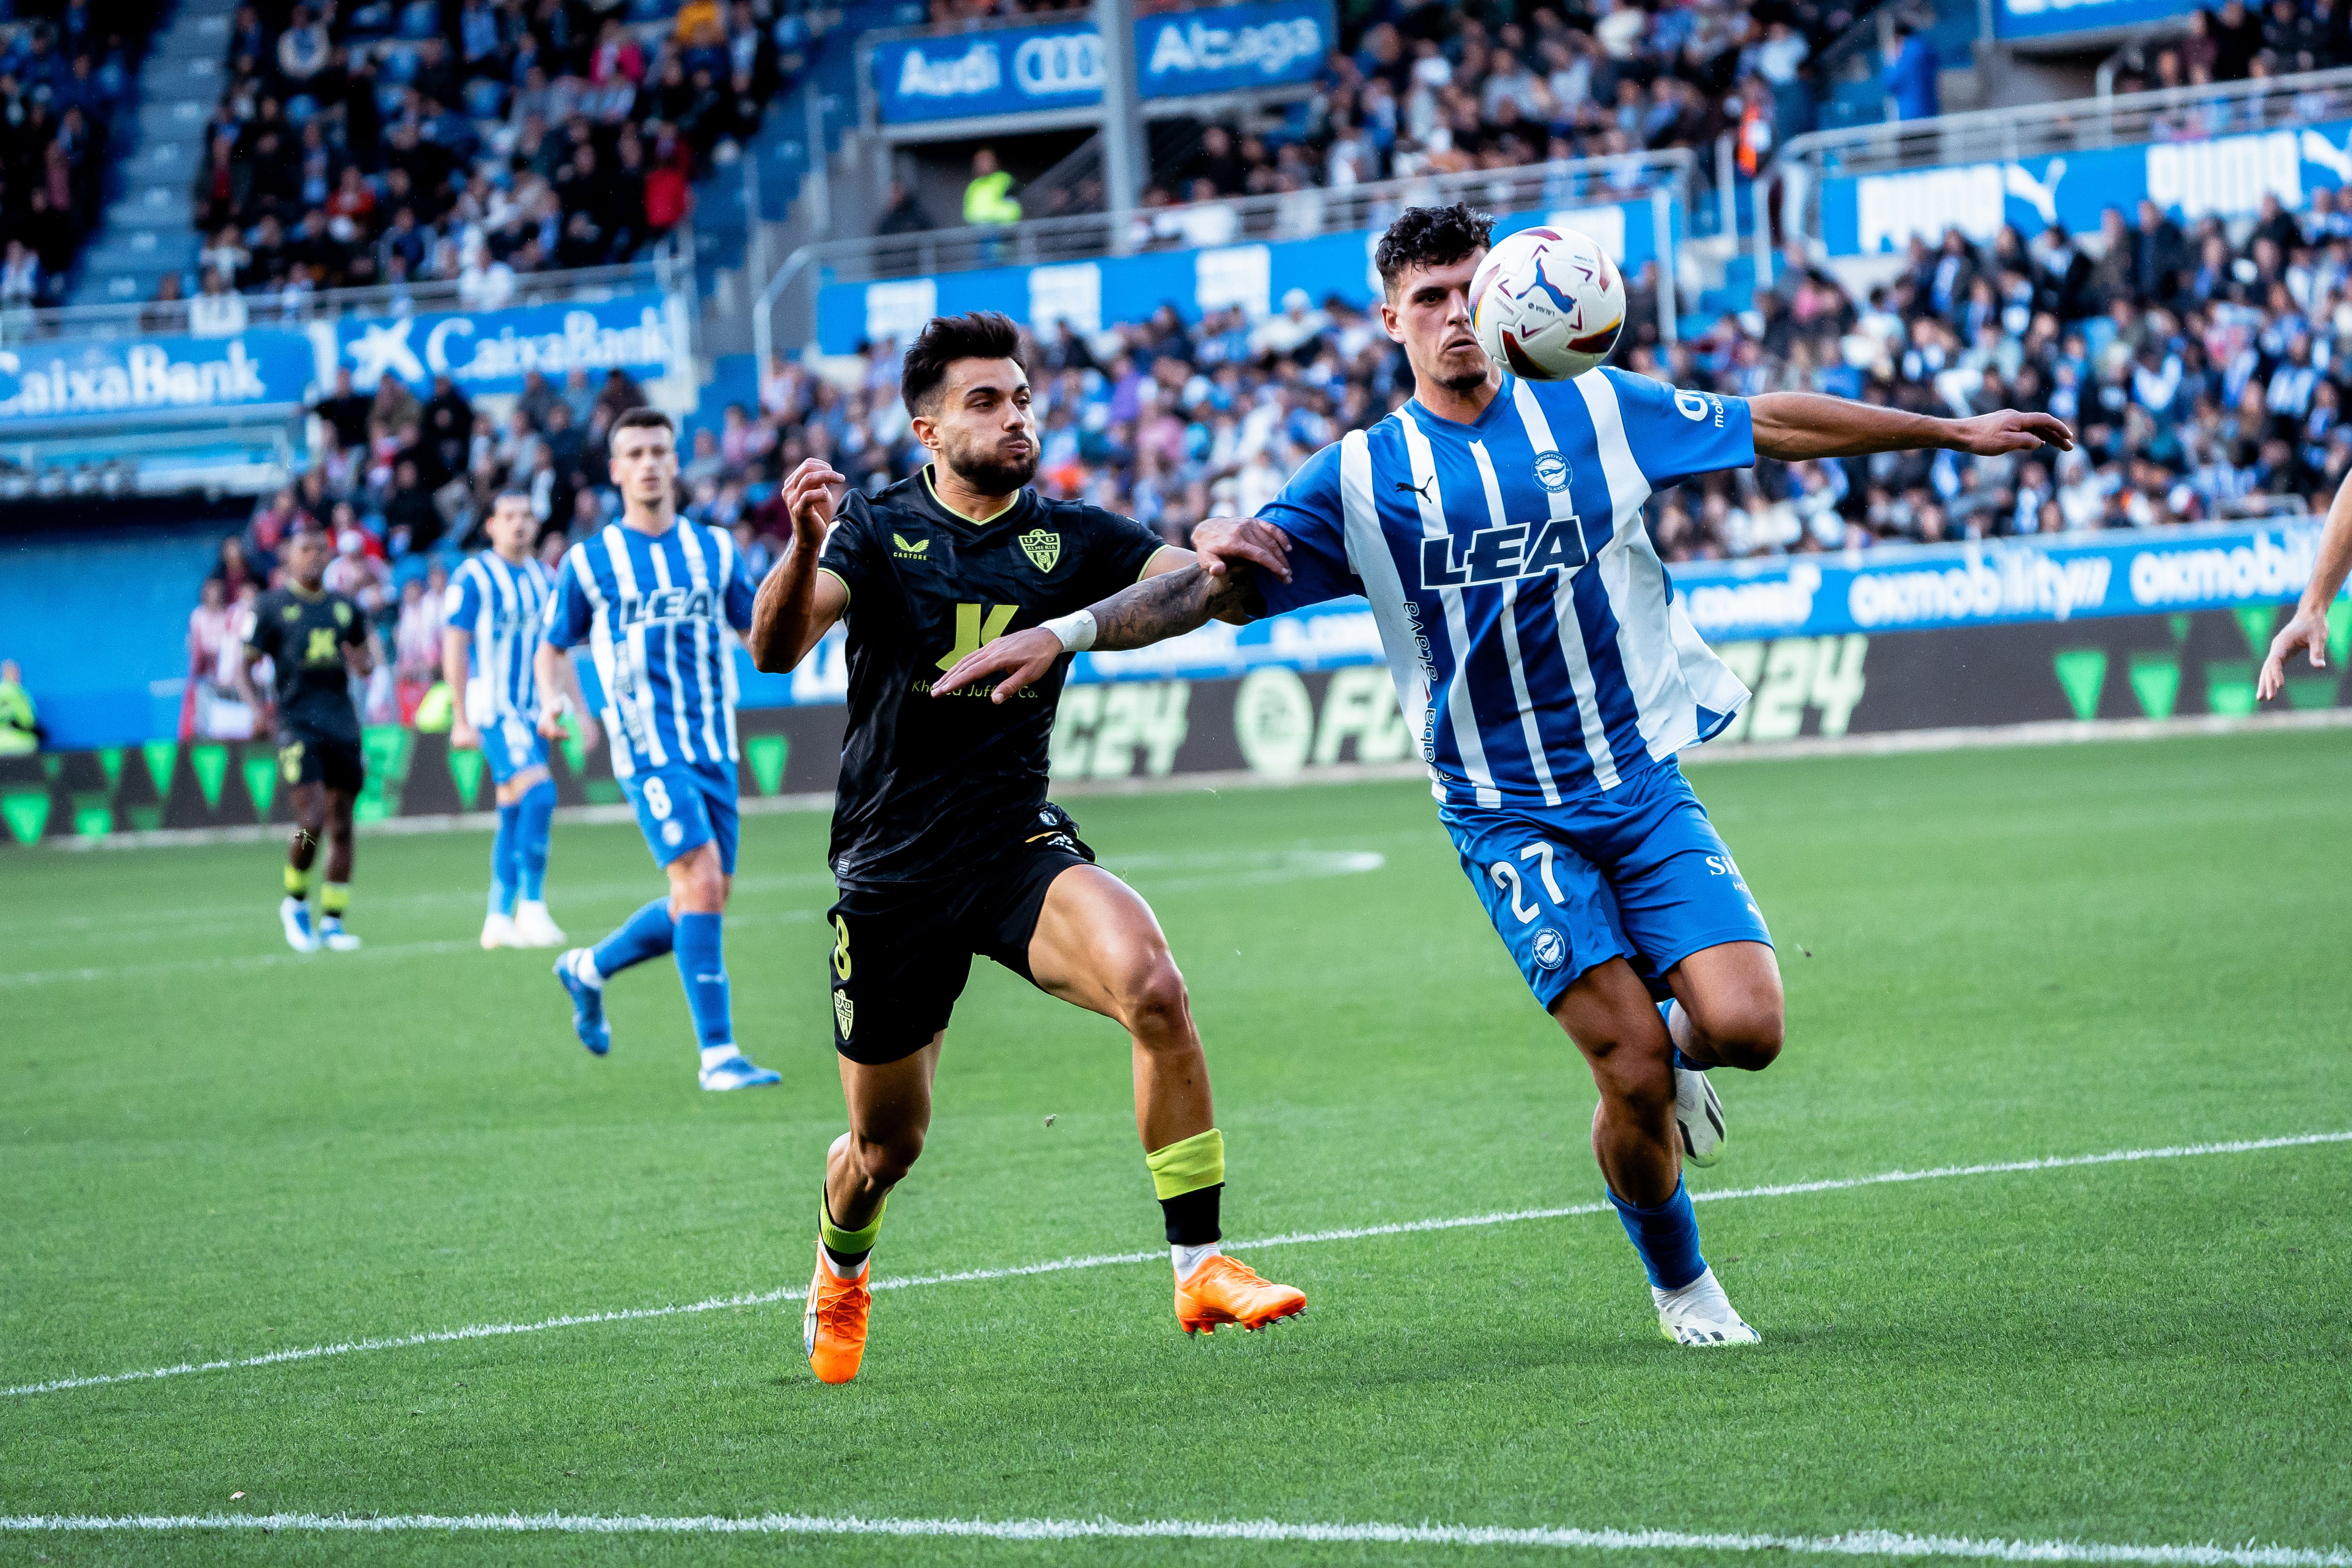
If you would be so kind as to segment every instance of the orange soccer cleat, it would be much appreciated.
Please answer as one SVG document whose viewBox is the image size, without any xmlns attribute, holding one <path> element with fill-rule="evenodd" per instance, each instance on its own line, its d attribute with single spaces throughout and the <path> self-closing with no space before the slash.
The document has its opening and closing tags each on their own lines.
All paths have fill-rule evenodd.
<svg viewBox="0 0 2352 1568">
<path fill-rule="evenodd" d="M 1220 1324 L 1237 1324 L 1251 1331 L 1304 1312 L 1307 1303 L 1304 1293 L 1293 1287 L 1267 1282 L 1238 1259 L 1219 1254 L 1207 1259 L 1176 1287 L 1174 1302 L 1181 1327 L 1188 1333 L 1213 1332 Z"/>
<path fill-rule="evenodd" d="M 840 1384 L 854 1380 L 859 1370 L 867 1336 L 870 1305 L 870 1258 L 855 1279 L 845 1280 L 835 1276 L 824 1257 L 821 1244 L 804 1315 L 804 1346 L 812 1369 L 822 1383 Z"/>
</svg>

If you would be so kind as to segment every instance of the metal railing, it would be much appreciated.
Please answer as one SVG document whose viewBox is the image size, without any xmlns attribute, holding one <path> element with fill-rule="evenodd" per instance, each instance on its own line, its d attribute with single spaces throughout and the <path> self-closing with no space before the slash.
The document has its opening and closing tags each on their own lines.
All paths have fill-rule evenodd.
<svg viewBox="0 0 2352 1568">
<path fill-rule="evenodd" d="M 596 301 L 639 289 L 693 289 L 690 241 L 683 226 L 655 252 L 628 263 L 572 270 L 515 274 L 510 293 L 495 308 L 468 303 L 457 280 L 426 280 L 403 285 L 315 291 L 290 302 L 278 294 L 259 292 L 234 295 L 245 309 L 245 330 L 301 330 L 312 323 L 355 318 L 396 318 L 409 314 Z M 152 300 L 0 312 L 0 345 L 63 338 L 88 339 L 190 335 L 190 308 L 205 295 L 173 300 Z"/>
<path fill-rule="evenodd" d="M 1790 139 L 1758 182 L 1759 221 L 1755 240 L 1758 287 L 1768 286 L 1773 275 L 1769 226 L 1761 220 L 1768 184 L 1779 185 L 1784 232 L 1811 251 L 1819 239 L 1818 195 L 1822 179 L 1958 164 L 2010 162 L 2040 155 L 2287 129 L 2322 120 L 2352 117 L 2352 68 L 2272 78 L 1974 111 L 1811 133 Z"/>
<path fill-rule="evenodd" d="M 1501 214 L 1650 199 L 1660 236 L 1668 233 L 1666 204 L 1678 199 L 1688 211 L 1698 164 L 1696 153 L 1679 149 L 1428 176 L 1150 209 L 1120 218 L 1100 214 L 877 238 L 834 241 L 800 247 L 772 276 L 753 305 L 753 339 L 762 371 L 776 350 L 776 308 L 797 284 L 805 298 L 804 321 L 814 325 L 815 290 L 824 284 L 929 276 L 983 268 L 1049 265 L 1156 250 L 1184 250 L 1302 238 L 1384 226 L 1406 207 L 1468 201 Z M 1670 255 L 1661 267 L 1660 306 L 1667 341 L 1673 341 L 1674 270 Z"/>
</svg>

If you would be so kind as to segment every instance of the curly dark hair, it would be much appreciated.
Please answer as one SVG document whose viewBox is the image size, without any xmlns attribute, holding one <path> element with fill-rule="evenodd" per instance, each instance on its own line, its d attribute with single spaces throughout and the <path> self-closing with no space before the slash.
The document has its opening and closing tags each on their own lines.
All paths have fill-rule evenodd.
<svg viewBox="0 0 2352 1568">
<path fill-rule="evenodd" d="M 1383 234 L 1373 257 L 1383 281 L 1384 290 L 1392 295 L 1402 274 L 1412 268 L 1447 266 L 1487 247 L 1496 218 L 1465 204 L 1456 204 L 1441 207 L 1418 206 L 1405 209 Z"/>
<path fill-rule="evenodd" d="M 929 413 L 953 362 L 968 358 L 1011 359 L 1026 370 L 1021 355 L 1020 330 L 1011 318 L 1000 312 L 982 310 L 950 317 L 936 317 L 927 323 L 905 355 L 900 375 L 902 397 L 910 413 Z"/>
</svg>

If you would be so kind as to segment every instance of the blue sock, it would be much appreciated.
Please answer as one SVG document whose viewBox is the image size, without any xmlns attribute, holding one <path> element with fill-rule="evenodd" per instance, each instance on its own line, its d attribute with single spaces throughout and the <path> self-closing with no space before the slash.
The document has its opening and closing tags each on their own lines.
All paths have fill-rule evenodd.
<svg viewBox="0 0 2352 1568">
<path fill-rule="evenodd" d="M 723 960 L 720 914 L 690 912 L 678 915 L 674 955 L 696 1026 L 699 1046 L 704 1049 L 733 1044 L 730 988 Z"/>
<path fill-rule="evenodd" d="M 520 814 L 518 806 L 508 805 L 498 807 L 498 824 L 491 850 L 493 878 L 489 895 L 488 912 L 495 915 L 510 915 L 513 911 L 518 878 L 517 864 L 517 819 Z"/>
<path fill-rule="evenodd" d="M 517 852 L 520 899 L 525 902 L 540 902 L 543 896 L 543 882 L 548 859 L 552 810 L 556 805 L 556 790 L 551 779 L 542 779 L 531 787 L 518 804 L 519 827 Z"/>
<path fill-rule="evenodd" d="M 606 979 L 631 966 L 671 952 L 674 941 L 673 922 L 667 894 L 644 905 L 593 951 L 593 958 L 599 974 Z"/>
<path fill-rule="evenodd" d="M 1675 1289 L 1692 1283 L 1707 1267 L 1701 1254 L 1694 1208 L 1686 1189 L 1678 1178 L 1675 1191 L 1667 1201 L 1647 1209 L 1629 1203 L 1612 1192 L 1607 1194 L 1641 1257 L 1652 1285 L 1659 1289 Z"/>
</svg>

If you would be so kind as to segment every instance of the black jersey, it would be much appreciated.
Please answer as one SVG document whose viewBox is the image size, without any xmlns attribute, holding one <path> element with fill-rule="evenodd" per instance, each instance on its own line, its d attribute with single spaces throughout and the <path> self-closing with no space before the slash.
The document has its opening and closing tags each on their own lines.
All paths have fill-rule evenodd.
<svg viewBox="0 0 2352 1568">
<path fill-rule="evenodd" d="M 848 723 L 833 827 L 832 867 L 843 886 L 874 886 L 950 878 L 984 861 L 1028 833 L 1045 797 L 1050 739 L 1068 659 L 1002 706 L 991 701 L 989 683 L 940 699 L 930 695 L 934 680 L 982 644 L 1087 606 L 1136 582 L 1164 542 L 1145 525 L 1083 502 L 1044 500 L 1026 489 L 998 516 L 978 522 L 950 510 L 937 499 L 928 469 L 869 500 L 847 495 L 819 563 L 847 587 Z"/>
<path fill-rule="evenodd" d="M 270 658 L 275 670 L 278 722 L 325 737 L 358 742 L 361 729 L 350 695 L 350 679 L 342 649 L 363 643 L 367 632 L 360 609 L 352 598 L 331 590 L 310 595 L 291 587 L 271 590 L 257 600 L 247 646 Z"/>
</svg>

